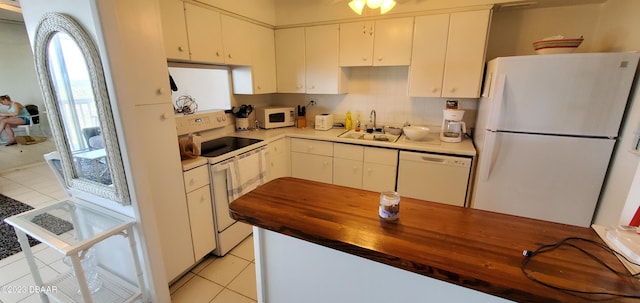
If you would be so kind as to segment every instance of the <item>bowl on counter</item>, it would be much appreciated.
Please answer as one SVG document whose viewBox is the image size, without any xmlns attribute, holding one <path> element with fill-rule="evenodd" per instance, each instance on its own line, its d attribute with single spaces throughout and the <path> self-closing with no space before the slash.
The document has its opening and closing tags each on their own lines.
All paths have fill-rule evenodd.
<svg viewBox="0 0 640 303">
<path fill-rule="evenodd" d="M 428 127 L 418 126 L 407 126 L 402 129 L 402 130 L 406 137 L 410 140 L 414 141 L 418 141 L 425 140 L 428 136 L 430 130 Z"/>
</svg>

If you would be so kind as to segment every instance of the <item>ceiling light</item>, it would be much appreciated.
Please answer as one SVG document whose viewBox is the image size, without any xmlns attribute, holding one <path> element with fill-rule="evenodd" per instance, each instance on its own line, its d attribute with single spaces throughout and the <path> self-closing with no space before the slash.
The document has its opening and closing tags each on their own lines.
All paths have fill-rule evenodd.
<svg viewBox="0 0 640 303">
<path fill-rule="evenodd" d="M 384 14 L 391 10 L 391 9 L 395 7 L 396 3 L 395 0 L 383 0 L 380 8 L 381 14 Z"/>
<path fill-rule="evenodd" d="M 359 15 L 361 15 L 364 7 L 365 5 L 365 0 L 351 0 L 353 1 L 349 2 L 349 7 L 355 12 Z"/>
<path fill-rule="evenodd" d="M 382 0 L 366 0 L 367 3 L 366 3 L 369 8 L 371 9 L 375 9 L 379 8 L 382 2 Z"/>
<path fill-rule="evenodd" d="M 380 8 L 381 14 L 385 14 L 397 5 L 395 0 L 351 0 L 348 5 L 355 12 L 360 15 L 362 14 L 365 5 L 371 9 L 376 9 Z"/>
</svg>

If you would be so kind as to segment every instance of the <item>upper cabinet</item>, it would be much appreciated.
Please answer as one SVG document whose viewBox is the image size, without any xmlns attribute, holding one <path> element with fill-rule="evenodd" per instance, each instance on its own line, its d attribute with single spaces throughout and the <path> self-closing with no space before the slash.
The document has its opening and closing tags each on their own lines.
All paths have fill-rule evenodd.
<svg viewBox="0 0 640 303">
<path fill-rule="evenodd" d="M 275 30 L 276 69 L 277 73 L 277 91 L 281 93 L 306 93 L 305 44 L 305 28 L 303 27 L 285 29 Z"/>
<path fill-rule="evenodd" d="M 274 30 L 256 25 L 250 23 L 250 36 L 251 38 L 246 47 L 250 52 L 251 60 L 250 58 L 251 66 L 233 66 L 232 71 L 233 89 L 235 94 L 264 94 L 276 92 L 276 70 L 275 53 Z"/>
<path fill-rule="evenodd" d="M 224 63 L 221 24 L 221 17 L 220 13 L 198 6 L 178 0 L 160 0 L 160 4 L 165 50 L 167 58 L 184 61 L 189 60 L 196 62 L 217 63 Z"/>
<path fill-rule="evenodd" d="M 491 14 L 491 10 L 482 10 L 439 15 L 420 16 L 415 18 L 415 23 L 413 47 L 409 78 L 409 96 L 430 97 L 479 98 L 484 65 L 488 28 Z"/>
<path fill-rule="evenodd" d="M 411 60 L 411 48 L 413 33 L 413 28 L 414 18 L 412 17 L 372 21 L 345 23 L 340 25 L 340 66 L 390 66 L 409 65 Z"/>
<path fill-rule="evenodd" d="M 185 12 L 187 28 L 187 35 L 189 39 L 189 46 L 190 60 L 200 62 L 224 63 L 224 58 L 221 25 L 221 13 L 213 11 L 187 3 L 185 3 Z"/>
<path fill-rule="evenodd" d="M 231 65 L 252 65 L 252 41 L 257 33 L 254 29 L 252 23 L 225 15 L 221 15 L 222 29 L 222 37 L 225 53 L 224 63 Z"/>
<path fill-rule="evenodd" d="M 305 55 L 306 77 L 306 92 L 310 94 L 339 94 L 347 92 L 347 76 L 342 68 L 338 66 L 339 58 L 339 27 L 336 23 L 332 25 L 314 26 L 305 28 Z"/>
<path fill-rule="evenodd" d="M 166 54 L 169 59 L 190 60 L 188 44 L 184 4 L 181 0 L 159 0 L 165 49 Z"/>
<path fill-rule="evenodd" d="M 338 65 L 339 26 L 335 25 L 328 25 L 275 30 L 276 50 L 277 91 L 281 93 L 337 94 L 347 93 L 347 78 L 346 71 Z"/>
</svg>

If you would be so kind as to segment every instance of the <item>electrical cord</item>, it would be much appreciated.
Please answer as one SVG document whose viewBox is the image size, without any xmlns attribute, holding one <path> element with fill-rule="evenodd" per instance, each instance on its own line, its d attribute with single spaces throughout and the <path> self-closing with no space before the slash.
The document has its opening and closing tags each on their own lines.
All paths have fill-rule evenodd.
<svg viewBox="0 0 640 303">
<path fill-rule="evenodd" d="M 527 269 L 528 263 L 537 255 L 552 251 L 563 246 L 568 246 L 576 249 L 614 273 L 621 276 L 635 278 L 640 277 L 640 272 L 635 274 L 631 274 L 625 271 L 617 271 L 609 265 L 590 252 L 572 242 L 581 242 L 590 244 L 616 255 L 620 256 L 628 262 L 637 266 L 640 266 L 640 265 L 632 261 L 626 256 L 602 243 L 588 239 L 576 237 L 569 237 L 555 243 L 543 245 L 532 251 L 524 249 L 523 254 L 525 257 L 521 264 L 521 270 L 526 277 L 531 280 L 542 285 L 558 290 L 580 294 L 601 295 L 607 295 L 628 298 L 640 299 L 640 295 L 634 295 L 619 293 L 592 291 L 585 291 L 560 287 L 540 280 L 533 276 Z"/>
</svg>

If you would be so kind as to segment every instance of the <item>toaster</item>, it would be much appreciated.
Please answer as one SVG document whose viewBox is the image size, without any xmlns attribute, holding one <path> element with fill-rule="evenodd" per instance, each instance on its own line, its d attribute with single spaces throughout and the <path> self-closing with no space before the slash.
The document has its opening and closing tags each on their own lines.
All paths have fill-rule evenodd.
<svg viewBox="0 0 640 303">
<path fill-rule="evenodd" d="M 322 114 L 320 115 L 316 115 L 315 118 L 315 129 L 318 130 L 328 130 L 332 128 L 334 119 L 332 114 Z"/>
</svg>

